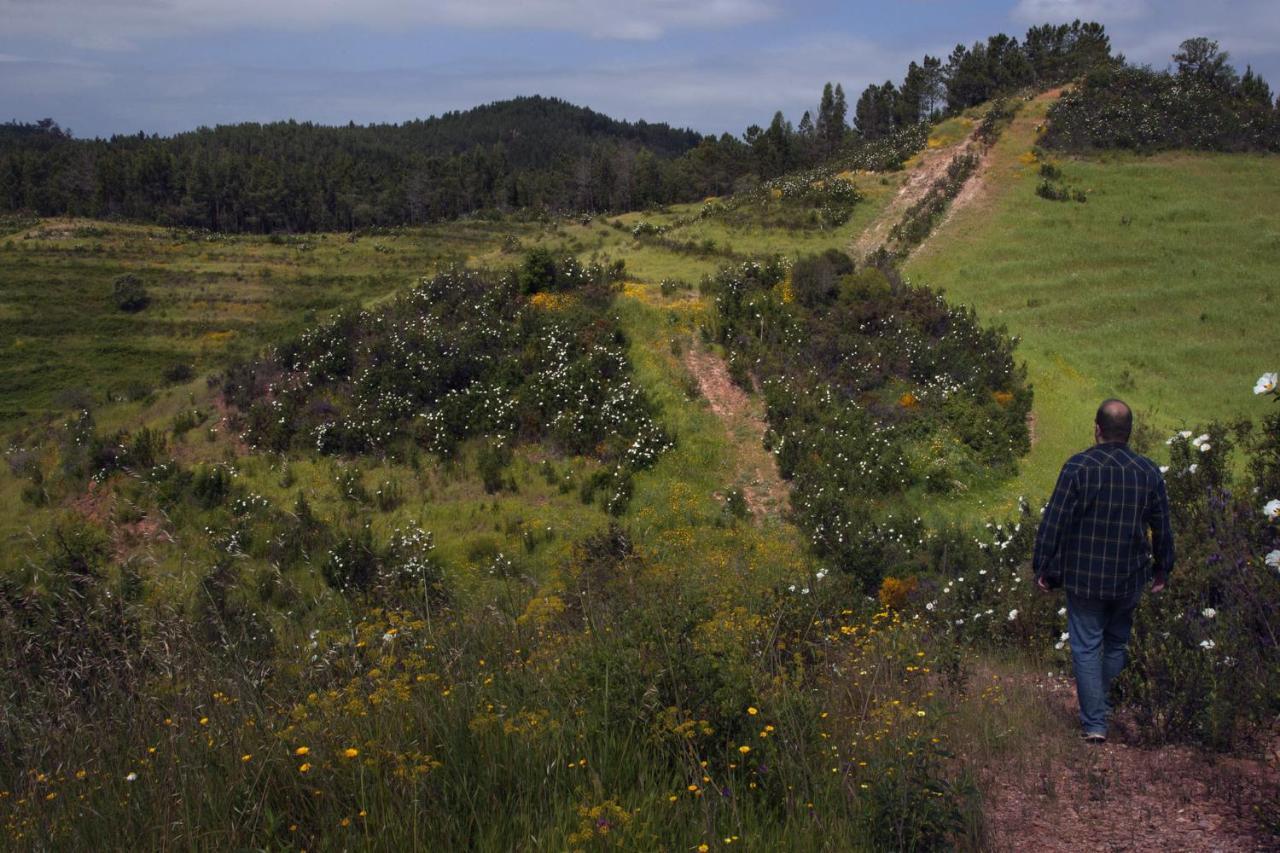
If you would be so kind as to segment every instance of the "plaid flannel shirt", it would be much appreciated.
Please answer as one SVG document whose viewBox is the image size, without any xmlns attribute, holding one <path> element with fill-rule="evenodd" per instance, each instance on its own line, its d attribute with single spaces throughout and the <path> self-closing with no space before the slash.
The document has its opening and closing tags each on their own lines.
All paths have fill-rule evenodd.
<svg viewBox="0 0 1280 853">
<path fill-rule="evenodd" d="M 1122 443 L 1105 441 L 1071 457 L 1063 467 L 1037 532 L 1033 561 L 1035 575 L 1052 587 L 1063 586 L 1070 592 L 1090 599 L 1115 600 L 1131 597 L 1151 578 L 1152 573 L 1168 575 L 1175 559 L 1165 482 L 1156 464 Z"/>
</svg>

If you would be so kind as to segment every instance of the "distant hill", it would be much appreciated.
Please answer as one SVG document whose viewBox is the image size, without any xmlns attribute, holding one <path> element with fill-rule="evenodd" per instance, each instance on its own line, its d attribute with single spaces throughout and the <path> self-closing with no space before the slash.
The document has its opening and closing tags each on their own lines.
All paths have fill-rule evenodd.
<svg viewBox="0 0 1280 853">
<path fill-rule="evenodd" d="M 1098 69 L 1121 65 L 1101 24 L 1077 22 L 1030 27 L 1022 42 L 1001 32 L 971 46 L 957 45 L 948 58 L 926 56 L 910 64 L 900 85 L 887 80 L 862 91 L 851 116 L 842 86 L 828 82 L 815 112 L 805 112 L 796 126 L 778 110 L 766 127 L 751 124 L 739 139 L 728 134 L 715 138 L 661 124 L 621 121 L 552 97 L 523 97 L 401 124 L 327 126 L 292 121 L 204 128 L 166 138 L 141 135 L 77 141 L 51 121 L 0 126 L 0 211 L 113 218 L 230 232 L 306 232 L 424 223 L 491 211 L 616 212 L 727 194 L 824 163 L 878 163 L 877 168 L 894 168 L 909 154 L 891 139 L 901 134 L 924 139 L 912 129 L 1005 93 L 1056 85 Z M 894 155 L 886 160 L 869 147 L 886 142 Z"/>
<path fill-rule="evenodd" d="M 666 200 L 660 163 L 678 157 L 703 142 L 702 134 L 658 123 L 622 121 L 558 99 L 533 95 L 400 124 L 327 126 L 306 122 L 247 123 L 204 128 L 170 137 L 138 135 L 76 141 L 51 121 L 0 126 L 0 208 L 56 215 L 111 216 L 228 231 L 323 230 L 439 220 L 487 208 L 607 209 Z"/>
</svg>

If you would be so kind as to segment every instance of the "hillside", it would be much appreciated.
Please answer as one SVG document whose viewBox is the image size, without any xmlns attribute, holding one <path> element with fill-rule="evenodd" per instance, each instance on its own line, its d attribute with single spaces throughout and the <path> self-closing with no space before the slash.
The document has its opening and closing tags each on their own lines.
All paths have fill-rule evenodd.
<svg viewBox="0 0 1280 853">
<path fill-rule="evenodd" d="M 250 123 L 204 128 L 166 138 L 143 135 L 74 140 L 53 124 L 0 126 L 0 209 L 50 215 L 112 216 L 228 232 L 314 231 L 429 222 L 491 208 L 588 209 L 644 203 L 662 197 L 662 165 L 699 145 L 702 135 L 661 124 L 621 121 L 557 99 L 534 96 L 518 98 L 399 124 L 329 127 L 306 122 Z"/>
<path fill-rule="evenodd" d="M 743 157 L 754 177 L 729 191 L 597 216 L 503 213 L 451 222 L 272 235 L 230 234 L 75 217 L 12 217 L 0 223 L 0 431 L 5 438 L 0 525 L 0 832 L 8 848 L 714 850 L 1270 849 L 1276 845 L 1280 589 L 1280 390 L 1249 384 L 1274 365 L 1279 218 L 1276 155 L 1171 152 L 1060 154 L 1036 146 L 1057 90 L 1000 91 L 990 71 L 1035 77 L 1006 38 L 958 55 L 954 83 L 967 100 L 937 122 L 907 121 L 814 161 L 770 159 L 789 144 L 785 127 Z M 1142 603 L 1107 745 L 1079 742 L 1062 596 L 1036 590 L 1029 564 L 1039 510 L 1064 457 L 1088 443 L 1094 406 L 1114 393 L 1135 403 L 1140 445 L 1165 465 L 1180 558 L 1169 590 Z M 255 136 L 342 153 L 401 134 L 449 162 L 483 163 L 472 141 L 555 172 L 598 144 L 679 156 L 680 131 L 616 123 L 552 100 L 528 99 L 405 126 L 338 130 L 290 125 L 209 130 L 171 140 L 118 140 L 144 162 L 174 146 L 228 145 L 256 157 Z M 501 130 L 510 115 L 534 124 L 545 111 L 563 128 L 568 161 L 540 160 L 532 141 Z M 378 205 L 375 183 L 351 187 L 351 205 Z M 1079 24 L 1039 34 L 1079 37 Z"/>
<path fill-rule="evenodd" d="M 1272 156 L 1177 152 L 1150 156 L 1111 153 L 1087 157 L 1059 155 L 1034 147 L 1051 97 L 1028 104 L 993 150 L 972 193 L 904 267 L 911 278 L 937 286 L 1019 337 L 1035 393 L 1036 443 L 1018 478 L 986 496 L 995 506 L 1008 506 L 1019 496 L 1047 493 L 1062 459 L 1089 443 L 1092 413 L 1101 399 L 1115 394 L 1130 400 L 1150 430 L 1142 445 L 1157 457 L 1164 453 L 1163 437 L 1179 428 L 1257 413 L 1248 390 L 1253 377 L 1274 360 L 1272 329 L 1280 322 L 1280 300 L 1272 272 L 1280 261 L 1280 206 L 1272 189 L 1280 180 L 1280 160 Z M 1035 194 L 1045 162 L 1061 170 L 1063 183 L 1086 194 L 1086 203 L 1049 201 Z"/>
</svg>

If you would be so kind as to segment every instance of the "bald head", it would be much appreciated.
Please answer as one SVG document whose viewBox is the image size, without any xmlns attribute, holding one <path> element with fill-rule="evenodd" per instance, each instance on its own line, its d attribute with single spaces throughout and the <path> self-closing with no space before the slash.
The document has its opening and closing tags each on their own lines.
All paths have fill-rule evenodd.
<svg viewBox="0 0 1280 853">
<path fill-rule="evenodd" d="M 1115 442 L 1126 443 L 1130 436 L 1133 420 L 1132 413 L 1128 405 L 1121 400 L 1112 398 L 1103 402 L 1097 411 L 1095 418 L 1099 439 L 1104 442 Z"/>
</svg>

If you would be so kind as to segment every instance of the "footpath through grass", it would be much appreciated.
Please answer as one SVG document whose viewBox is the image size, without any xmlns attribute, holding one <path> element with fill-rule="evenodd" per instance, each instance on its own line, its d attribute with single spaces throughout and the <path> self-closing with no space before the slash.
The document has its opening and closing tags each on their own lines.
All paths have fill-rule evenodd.
<svg viewBox="0 0 1280 853">
<path fill-rule="evenodd" d="M 1016 479 L 964 499 L 982 502 L 986 509 L 1011 507 L 1019 494 L 1046 495 L 1064 458 L 1091 443 L 1092 412 L 1103 398 L 1116 395 L 1132 403 L 1139 422 L 1159 429 L 1158 440 L 1173 428 L 1243 415 L 1249 407 L 1251 382 L 1265 369 L 1274 369 L 1275 329 L 1280 318 L 1280 193 L 1280 157 L 1177 153 L 1146 157 L 1115 155 L 1088 159 L 1047 156 L 1063 172 L 1062 184 L 1085 191 L 1087 203 L 1049 201 L 1036 195 L 1041 163 L 1030 153 L 1050 99 L 1029 103 L 996 146 L 978 198 L 959 211 L 913 256 L 905 268 L 914 282 L 944 288 L 949 300 L 973 305 L 985 322 L 1004 324 L 1021 339 L 1018 356 L 1026 361 L 1035 391 L 1035 444 Z M 1155 456 L 1165 451 L 1162 441 L 1155 441 Z"/>
</svg>

